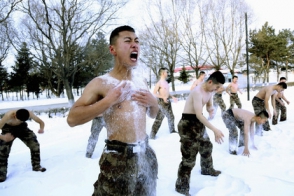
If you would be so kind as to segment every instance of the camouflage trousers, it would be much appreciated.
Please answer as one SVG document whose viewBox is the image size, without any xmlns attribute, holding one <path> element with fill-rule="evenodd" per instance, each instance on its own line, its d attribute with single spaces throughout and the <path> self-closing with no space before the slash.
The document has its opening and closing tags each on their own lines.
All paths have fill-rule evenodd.
<svg viewBox="0 0 294 196">
<path fill-rule="evenodd" d="M 190 180 L 191 171 L 195 165 L 196 157 L 199 151 L 201 157 L 200 160 L 201 172 L 208 173 L 215 169 L 213 167 L 212 152 L 213 146 L 207 133 L 205 127 L 197 118 L 195 114 L 182 114 L 182 117 L 178 124 L 178 128 L 180 137 L 181 146 L 182 160 L 179 166 L 177 179 L 176 184 L 176 189 L 182 192 L 188 192 L 190 188 L 189 184 Z"/>
<path fill-rule="evenodd" d="M 272 122 L 273 126 L 274 125 L 278 124 L 278 119 L 280 114 L 280 110 L 281 112 L 280 121 L 286 121 L 287 117 L 287 109 L 285 105 L 280 104 L 280 102 L 276 100 L 275 102 L 276 108 L 276 115 L 273 115 Z M 283 102 L 281 98 L 280 97 L 280 101 L 282 101 Z"/>
<path fill-rule="evenodd" d="M 228 108 L 233 109 L 234 107 L 235 102 L 236 104 L 238 107 L 238 108 L 242 108 L 242 105 L 239 98 L 237 93 L 231 93 L 230 100 L 230 107 Z"/>
<path fill-rule="evenodd" d="M 158 102 L 159 106 L 159 110 L 157 114 L 156 118 L 153 124 L 151 132 L 151 135 L 154 136 L 156 135 L 160 127 L 165 116 L 166 116 L 168 120 L 168 124 L 170 133 L 175 132 L 174 121 L 174 116 L 171 105 L 171 103 L 168 99 L 168 103 L 166 103 L 162 100 L 164 99 L 159 98 Z"/>
<path fill-rule="evenodd" d="M 94 192 L 92 196 L 156 196 L 156 183 L 158 171 L 158 166 L 157 159 L 155 153 L 149 145 L 148 142 L 148 137 L 146 140 L 141 142 L 137 144 L 128 144 L 113 140 L 113 141 L 106 140 L 106 145 L 102 154 L 99 162 L 100 168 L 100 173 L 97 180 L 94 185 Z"/>
<path fill-rule="evenodd" d="M 261 112 L 261 111 L 266 110 L 264 100 L 261 99 L 255 96 L 252 100 L 252 104 L 253 106 L 254 112 L 256 115 Z M 270 129 L 269 121 L 268 120 L 262 125 L 260 125 L 256 123 L 256 129 L 255 134 L 258 135 L 262 135 L 262 130 L 269 131 Z"/>
<path fill-rule="evenodd" d="M 95 149 L 95 147 L 97 143 L 99 135 L 101 131 L 105 125 L 105 124 L 104 120 L 102 116 L 101 116 L 94 118 L 92 121 L 91 130 L 91 134 L 88 140 L 88 143 L 86 153 L 86 157 L 91 157 Z"/>
<path fill-rule="evenodd" d="M 238 147 L 244 146 L 244 122 L 239 120 L 236 120 L 231 109 L 229 109 L 223 113 L 222 118 L 224 123 L 228 129 L 229 131 L 229 150 L 230 154 L 237 154 Z M 239 141 L 239 145 L 238 142 L 238 132 L 237 127 L 239 128 L 240 132 Z"/>
<path fill-rule="evenodd" d="M 226 106 L 222 98 L 222 94 L 216 93 L 215 93 L 213 97 L 213 101 L 214 113 L 215 114 L 219 105 L 220 109 L 221 107 L 221 113 L 222 113 L 226 110 Z"/>
<path fill-rule="evenodd" d="M 31 161 L 33 169 L 35 168 L 39 168 L 40 166 L 40 146 L 37 140 L 37 138 L 34 132 L 30 130 L 27 126 L 27 122 L 26 124 L 25 122 L 20 125 L 16 126 L 12 126 L 5 124 L 2 129 L 2 135 L 7 134 L 5 133 L 10 133 L 16 137 L 14 138 L 18 138 L 30 149 L 31 157 Z M 6 176 L 7 174 L 8 159 L 11 148 L 14 140 L 9 142 L 5 142 L 2 140 L 0 140 L 0 175 Z"/>
</svg>

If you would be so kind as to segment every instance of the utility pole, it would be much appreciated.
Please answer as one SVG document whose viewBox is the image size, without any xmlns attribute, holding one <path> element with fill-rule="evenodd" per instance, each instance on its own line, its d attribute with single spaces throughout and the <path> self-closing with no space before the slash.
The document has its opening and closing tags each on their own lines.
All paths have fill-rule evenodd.
<svg viewBox="0 0 294 196">
<path fill-rule="evenodd" d="M 245 22 L 246 38 L 246 56 L 247 72 L 247 98 L 248 102 L 250 99 L 250 93 L 249 89 L 250 91 L 249 76 L 249 64 L 248 49 L 248 36 L 247 21 L 247 11 L 245 14 Z"/>
</svg>

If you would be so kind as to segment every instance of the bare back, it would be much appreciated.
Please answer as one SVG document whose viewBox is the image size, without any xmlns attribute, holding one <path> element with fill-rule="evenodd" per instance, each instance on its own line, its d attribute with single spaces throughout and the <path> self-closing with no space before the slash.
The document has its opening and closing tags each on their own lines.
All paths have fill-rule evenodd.
<svg viewBox="0 0 294 196">
<path fill-rule="evenodd" d="M 276 93 L 276 90 L 274 90 L 274 86 L 272 85 L 270 86 L 266 86 L 260 89 L 260 90 L 255 96 L 263 100 L 267 99 L 266 98 L 266 97 L 270 97 L 272 95 Z"/>
<path fill-rule="evenodd" d="M 208 103 L 211 98 L 213 94 L 212 92 L 207 92 L 203 90 L 202 85 L 198 85 L 191 91 L 186 101 L 185 107 L 184 108 L 183 113 L 192 114 L 196 114 L 195 102 L 198 102 L 198 100 L 201 100 L 201 113 L 204 106 Z M 194 107 L 191 107 L 192 106 Z"/>
</svg>

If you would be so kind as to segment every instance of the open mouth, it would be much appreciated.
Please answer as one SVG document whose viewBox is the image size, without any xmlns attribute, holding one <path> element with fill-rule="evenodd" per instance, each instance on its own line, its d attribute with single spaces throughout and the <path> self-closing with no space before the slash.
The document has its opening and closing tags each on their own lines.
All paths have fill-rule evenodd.
<svg viewBox="0 0 294 196">
<path fill-rule="evenodd" d="M 132 52 L 130 56 L 131 60 L 136 61 L 138 56 L 138 53 L 136 52 Z"/>
</svg>

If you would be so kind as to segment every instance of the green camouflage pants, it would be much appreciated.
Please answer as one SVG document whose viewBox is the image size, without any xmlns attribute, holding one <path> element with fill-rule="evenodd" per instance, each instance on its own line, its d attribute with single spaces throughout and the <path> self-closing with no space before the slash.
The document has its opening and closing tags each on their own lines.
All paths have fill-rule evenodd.
<svg viewBox="0 0 294 196">
<path fill-rule="evenodd" d="M 166 103 L 162 100 L 164 99 L 159 98 L 158 102 L 159 106 L 159 110 L 157 114 L 156 118 L 153 124 L 151 132 L 151 135 L 155 136 L 157 133 L 160 127 L 165 116 L 166 116 L 168 120 L 168 124 L 170 133 L 175 132 L 174 123 L 174 116 L 171 105 L 171 103 L 168 99 L 168 103 Z"/>
<path fill-rule="evenodd" d="M 2 129 L 2 135 L 6 134 L 7 133 L 11 133 L 15 138 L 19 138 L 27 147 L 29 147 L 31 154 L 31 159 L 32 167 L 35 168 L 39 168 L 40 166 L 40 147 L 36 136 L 33 131 L 32 131 L 27 127 L 27 123 L 25 122 L 17 126 L 12 126 L 5 124 Z M 0 175 L 5 175 L 6 177 L 7 171 L 8 159 L 11 148 L 14 140 L 10 142 L 5 142 L 1 140 L 0 141 Z"/>
<path fill-rule="evenodd" d="M 182 192 L 188 192 L 190 188 L 189 184 L 190 182 L 190 177 L 191 171 L 195 165 L 196 157 L 199 151 L 201 158 L 200 157 L 201 172 L 208 173 L 213 170 L 213 162 L 211 153 L 212 153 L 213 146 L 207 133 L 204 125 L 197 119 L 195 114 L 182 114 L 182 117 L 178 124 L 178 128 L 180 137 L 181 146 L 182 160 L 179 166 L 177 179 L 176 184 L 176 189 Z"/>
<path fill-rule="evenodd" d="M 239 98 L 237 93 L 231 93 L 230 100 L 230 107 L 228 108 L 233 109 L 234 107 L 235 102 L 236 104 L 238 107 L 238 108 L 242 108 L 242 105 Z"/>
<path fill-rule="evenodd" d="M 257 97 L 254 97 L 252 100 L 252 104 L 254 109 L 254 113 L 257 115 L 259 113 L 264 110 L 266 110 L 264 100 L 261 99 Z M 266 131 L 269 131 L 270 129 L 269 121 L 268 120 L 262 125 L 260 125 L 256 123 L 256 129 L 255 134 L 258 135 L 262 135 L 262 129 Z"/>
<path fill-rule="evenodd" d="M 100 173 L 97 180 L 94 185 L 94 191 L 93 196 L 156 196 L 156 183 L 158 171 L 158 166 L 157 159 L 155 153 L 149 145 L 148 142 L 148 138 L 146 140 L 137 144 L 128 144 L 117 141 L 112 141 L 106 140 L 106 145 L 99 162 L 100 168 Z"/>
<path fill-rule="evenodd" d="M 244 122 L 242 121 L 236 120 L 231 109 L 229 109 L 223 113 L 222 118 L 224 123 L 229 130 L 229 150 L 230 154 L 237 154 L 238 147 L 243 146 L 244 146 Z M 238 127 L 240 131 L 239 144 L 238 146 L 238 143 L 238 132 L 237 127 Z"/>
<path fill-rule="evenodd" d="M 226 110 L 226 106 L 222 98 L 222 94 L 215 93 L 213 97 L 213 103 L 214 109 L 214 113 L 216 113 L 218 106 L 221 108 L 222 113 Z"/>
<path fill-rule="evenodd" d="M 279 101 L 276 100 L 276 115 L 273 115 L 272 122 L 273 125 L 276 125 L 278 122 L 278 118 L 281 110 L 280 122 L 281 121 L 286 121 L 287 117 L 287 109 L 285 105 L 281 105 Z M 282 101 L 283 102 L 281 98 L 280 101 Z"/>
<path fill-rule="evenodd" d="M 91 130 L 91 134 L 88 140 L 87 150 L 86 151 L 86 155 L 87 157 L 91 157 L 95 149 L 95 147 L 97 143 L 99 135 L 101 131 L 105 125 L 105 124 L 104 120 L 102 116 L 100 117 L 101 116 L 94 118 L 92 121 Z"/>
</svg>

